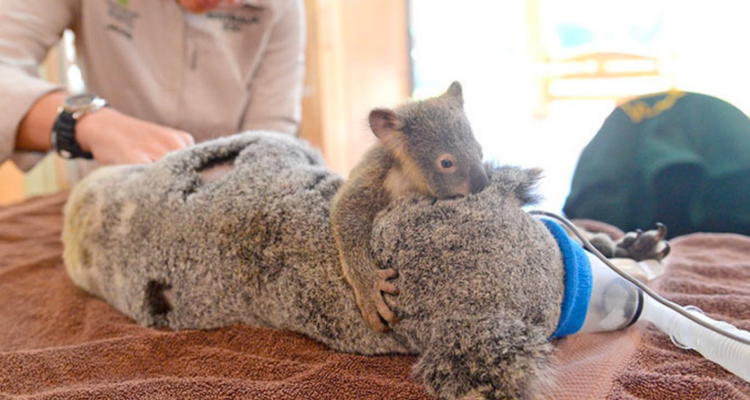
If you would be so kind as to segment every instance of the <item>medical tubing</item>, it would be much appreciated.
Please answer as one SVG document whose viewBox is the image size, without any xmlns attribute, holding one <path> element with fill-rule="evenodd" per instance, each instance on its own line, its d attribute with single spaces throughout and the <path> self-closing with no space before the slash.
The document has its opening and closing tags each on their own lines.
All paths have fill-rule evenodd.
<svg viewBox="0 0 750 400">
<path fill-rule="evenodd" d="M 650 298 L 695 323 L 719 335 L 736 341 L 746 345 L 750 345 L 750 336 L 742 336 L 733 332 L 729 332 L 715 325 L 697 317 L 692 313 L 686 310 L 682 307 L 662 297 L 640 281 L 623 271 L 608 260 L 598 251 L 573 223 L 561 216 L 550 212 L 538 210 L 531 210 L 528 214 L 537 215 L 543 215 L 558 221 L 567 227 L 583 244 L 586 249 L 594 254 L 598 257 L 610 268 L 626 280 L 636 286 L 648 295 Z"/>
<path fill-rule="evenodd" d="M 597 256 L 590 252 L 586 251 L 592 278 L 590 301 L 586 312 L 584 324 L 577 333 L 597 332 L 619 330 L 631 325 L 638 320 L 642 310 L 643 300 L 643 292 L 633 285 L 626 281 L 602 262 Z M 620 262 L 633 260 L 620 259 Z"/>
<path fill-rule="evenodd" d="M 686 319 L 680 314 L 651 298 L 647 298 L 641 318 L 651 322 L 662 331 L 672 336 L 672 340 L 680 347 L 694 349 L 706 358 L 720 365 L 729 371 L 750 383 L 750 347 L 744 344 L 724 336 Z M 750 333 L 739 329 L 725 322 L 715 320 L 710 318 L 697 309 L 685 311 L 709 324 L 721 326 L 725 330 L 733 331 L 750 339 Z"/>
</svg>

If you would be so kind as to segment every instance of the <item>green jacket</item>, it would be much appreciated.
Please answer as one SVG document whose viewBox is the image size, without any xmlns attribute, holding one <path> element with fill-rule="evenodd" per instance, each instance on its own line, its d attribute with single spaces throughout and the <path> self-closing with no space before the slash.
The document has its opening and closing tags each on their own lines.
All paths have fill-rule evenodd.
<svg viewBox="0 0 750 400">
<path fill-rule="evenodd" d="M 706 95 L 674 91 L 644 96 L 630 101 L 615 109 L 580 156 L 563 212 L 569 217 L 594 219 L 610 223 L 626 231 L 652 228 L 657 221 L 665 223 L 673 236 L 699 231 L 750 233 L 750 119 L 738 109 L 725 101 Z"/>
</svg>

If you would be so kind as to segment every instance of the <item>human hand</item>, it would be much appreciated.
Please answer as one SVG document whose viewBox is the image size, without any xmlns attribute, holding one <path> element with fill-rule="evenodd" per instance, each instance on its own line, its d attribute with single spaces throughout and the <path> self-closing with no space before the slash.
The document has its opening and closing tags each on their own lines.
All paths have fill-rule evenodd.
<svg viewBox="0 0 750 400">
<path fill-rule="evenodd" d="M 85 115 L 76 122 L 76 138 L 82 150 L 91 152 L 97 162 L 103 165 L 114 164 L 141 164 L 150 163 L 158 160 L 170 151 L 182 149 L 194 145 L 194 139 L 189 133 L 140 120 L 123 114 L 113 108 L 104 108 L 94 113 Z"/>
</svg>

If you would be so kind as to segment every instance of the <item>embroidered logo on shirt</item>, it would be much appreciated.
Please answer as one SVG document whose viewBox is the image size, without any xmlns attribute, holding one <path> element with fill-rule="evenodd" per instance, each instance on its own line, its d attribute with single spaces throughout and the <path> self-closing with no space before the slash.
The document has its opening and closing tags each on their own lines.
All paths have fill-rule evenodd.
<svg viewBox="0 0 750 400">
<path fill-rule="evenodd" d="M 207 18 L 215 20 L 219 20 L 223 22 L 223 29 L 226 31 L 237 32 L 243 29 L 245 26 L 259 23 L 259 17 L 256 15 L 243 15 L 238 13 L 222 11 L 207 12 Z"/>
<path fill-rule="evenodd" d="M 113 21 L 106 25 L 106 29 L 121 35 L 129 39 L 132 39 L 132 32 L 134 25 L 134 20 L 139 17 L 139 13 L 129 10 L 129 0 L 107 0 L 108 10 L 108 16 Z"/>
<path fill-rule="evenodd" d="M 637 101 L 624 104 L 620 107 L 628 116 L 634 124 L 638 124 L 645 119 L 653 118 L 659 115 L 663 112 L 671 108 L 676 102 L 680 98 L 686 93 L 674 90 L 666 92 L 666 97 L 656 102 L 652 107 L 644 101 Z"/>
</svg>

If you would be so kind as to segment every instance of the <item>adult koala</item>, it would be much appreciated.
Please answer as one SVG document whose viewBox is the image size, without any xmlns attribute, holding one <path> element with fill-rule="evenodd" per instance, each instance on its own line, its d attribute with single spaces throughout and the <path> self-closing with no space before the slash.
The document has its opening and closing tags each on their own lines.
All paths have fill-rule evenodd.
<svg viewBox="0 0 750 400">
<path fill-rule="evenodd" d="M 550 338 L 560 319 L 564 290 L 565 266 L 556 240 L 544 224 L 520 209 L 535 198 L 529 193 L 540 175 L 537 170 L 486 166 L 490 184 L 483 192 L 456 199 L 436 200 L 415 196 L 399 199 L 377 216 L 370 244 L 380 268 L 395 268 L 400 274 L 394 281 L 401 293 L 397 296 L 385 295 L 389 305 L 403 320 L 388 333 L 375 332 L 362 318 L 349 285 L 344 281 L 329 223 L 329 205 L 343 179 L 327 170 L 319 153 L 300 140 L 268 132 L 247 132 L 174 152 L 153 165 L 105 167 L 93 173 L 72 191 L 65 211 L 64 258 L 71 280 L 143 325 L 179 329 L 208 329 L 237 323 L 291 330 L 308 336 L 337 350 L 368 355 L 394 353 L 422 355 L 413 371 L 430 392 L 442 398 L 457 398 L 476 391 L 488 398 L 527 397 L 549 378 Z"/>
</svg>

